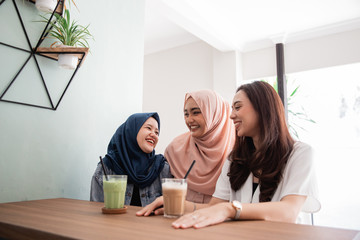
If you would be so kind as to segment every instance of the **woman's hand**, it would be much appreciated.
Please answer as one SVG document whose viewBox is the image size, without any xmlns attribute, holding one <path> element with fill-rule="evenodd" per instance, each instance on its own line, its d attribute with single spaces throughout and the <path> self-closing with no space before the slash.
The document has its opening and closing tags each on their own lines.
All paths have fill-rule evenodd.
<svg viewBox="0 0 360 240">
<path fill-rule="evenodd" d="M 210 207 L 204 208 L 185 215 L 180 218 L 171 224 L 175 228 L 191 228 L 189 227 L 199 228 L 220 223 L 224 221 L 229 217 L 233 217 L 235 213 L 234 209 L 229 202 L 219 203 L 214 205 Z"/>
<path fill-rule="evenodd" d="M 152 214 L 153 213 L 156 215 L 162 215 L 164 212 L 164 208 L 162 207 L 163 203 L 163 196 L 159 196 L 161 197 L 156 198 L 153 202 L 149 204 L 136 213 L 137 216 L 148 216 Z"/>
</svg>

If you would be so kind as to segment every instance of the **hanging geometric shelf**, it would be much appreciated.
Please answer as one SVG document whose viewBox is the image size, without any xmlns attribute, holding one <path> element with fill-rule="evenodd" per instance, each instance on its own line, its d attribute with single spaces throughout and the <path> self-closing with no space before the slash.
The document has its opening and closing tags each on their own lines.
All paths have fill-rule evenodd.
<svg viewBox="0 0 360 240">
<path fill-rule="evenodd" d="M 0 44 L 7 48 L 13 49 L 16 51 L 21 51 L 28 55 L 23 62 L 19 64 L 20 68 L 14 75 L 7 85 L 5 85 L 3 89 L 0 89 L 0 101 L 4 102 L 17 104 L 34 107 L 52 110 L 56 110 L 64 96 L 70 84 L 86 56 L 89 50 L 88 48 L 79 48 L 75 47 L 63 48 L 47 48 L 39 47 L 42 42 L 47 35 L 46 31 L 49 26 L 49 22 L 45 27 L 35 47 L 33 47 L 30 41 L 23 21 L 15 0 L 12 0 L 14 8 L 16 12 L 29 48 L 30 49 L 24 49 L 23 47 L 15 46 L 6 43 L 0 42 Z M 53 101 L 54 97 L 51 97 L 48 87 L 44 78 L 44 74 L 39 65 L 39 56 L 49 59 L 57 61 L 59 54 L 70 54 L 78 56 L 78 62 L 76 67 L 69 80 L 63 90 L 61 94 L 56 103 Z M 12 100 L 8 98 L 4 98 L 9 91 L 14 85 L 15 81 L 19 79 L 19 76 L 26 67 L 31 61 L 35 67 L 38 71 L 41 81 L 41 85 L 43 88 L 49 103 L 48 106 L 39 104 L 30 103 L 25 101 L 17 100 Z M 62 15 L 64 5 L 63 2 L 65 0 L 58 0 L 58 2 L 49 20 L 51 20 L 55 12 Z M 0 0 L 0 6 L 7 0 Z M 36 3 L 36 0 L 28 0 L 32 3 Z"/>
</svg>

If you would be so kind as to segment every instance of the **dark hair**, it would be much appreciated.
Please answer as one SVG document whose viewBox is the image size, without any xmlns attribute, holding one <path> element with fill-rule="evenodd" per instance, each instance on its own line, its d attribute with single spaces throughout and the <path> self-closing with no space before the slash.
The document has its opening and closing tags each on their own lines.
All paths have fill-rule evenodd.
<svg viewBox="0 0 360 240">
<path fill-rule="evenodd" d="M 284 108 L 281 100 L 279 96 L 271 85 L 265 82 L 260 81 L 256 81 L 252 83 L 241 85 L 236 92 L 242 91 L 246 94 L 254 109 L 258 114 L 258 123 L 260 128 L 259 147 L 255 149 L 252 137 L 236 137 L 234 148 L 230 154 L 231 165 L 228 175 L 230 179 L 231 188 L 236 191 L 244 184 L 251 172 L 259 179 L 260 193 L 259 201 L 264 202 L 271 201 L 274 193 L 278 185 L 282 178 L 282 174 L 288 159 L 293 149 L 294 141 L 288 130 L 284 112 Z"/>
</svg>

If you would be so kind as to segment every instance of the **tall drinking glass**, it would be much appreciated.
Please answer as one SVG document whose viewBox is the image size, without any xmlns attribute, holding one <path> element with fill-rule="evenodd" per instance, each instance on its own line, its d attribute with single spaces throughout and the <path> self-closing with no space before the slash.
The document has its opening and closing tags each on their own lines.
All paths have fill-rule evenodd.
<svg viewBox="0 0 360 240">
<path fill-rule="evenodd" d="M 126 190 L 127 182 L 127 175 L 108 175 L 108 180 L 106 180 L 105 174 L 103 177 L 103 184 L 104 200 L 105 208 L 108 209 L 119 209 L 124 207 L 125 194 Z"/>
<path fill-rule="evenodd" d="M 183 215 L 185 211 L 185 202 L 187 190 L 187 184 L 186 179 L 163 178 L 162 181 L 162 188 L 164 203 L 164 217 L 172 218 L 176 218 Z"/>
</svg>

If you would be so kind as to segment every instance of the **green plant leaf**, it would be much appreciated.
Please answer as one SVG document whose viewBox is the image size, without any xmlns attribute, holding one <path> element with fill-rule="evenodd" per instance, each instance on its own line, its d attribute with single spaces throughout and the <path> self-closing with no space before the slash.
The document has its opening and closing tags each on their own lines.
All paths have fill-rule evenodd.
<svg viewBox="0 0 360 240">
<path fill-rule="evenodd" d="M 93 37 L 90 33 L 88 29 L 89 25 L 85 27 L 78 24 L 74 19 L 71 23 L 70 12 L 67 8 L 66 10 L 65 8 L 64 17 L 56 13 L 54 13 L 55 20 L 51 20 L 49 23 L 50 27 L 47 31 L 48 35 L 52 38 L 56 39 L 56 41 L 64 45 L 73 46 L 89 47 L 88 39 L 93 39 Z M 40 15 L 42 20 L 36 22 L 42 22 L 46 23 L 50 20 L 46 17 Z M 55 42 L 51 45 L 53 45 L 57 42 Z"/>
<path fill-rule="evenodd" d="M 301 86 L 297 86 L 294 91 L 290 94 L 290 97 L 293 97 L 299 88 Z"/>
</svg>

